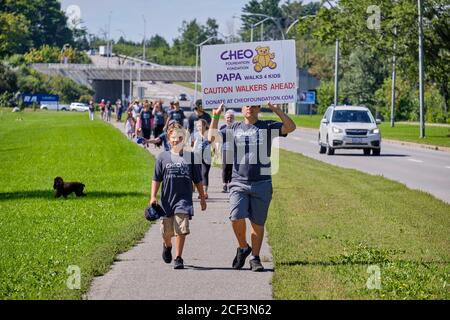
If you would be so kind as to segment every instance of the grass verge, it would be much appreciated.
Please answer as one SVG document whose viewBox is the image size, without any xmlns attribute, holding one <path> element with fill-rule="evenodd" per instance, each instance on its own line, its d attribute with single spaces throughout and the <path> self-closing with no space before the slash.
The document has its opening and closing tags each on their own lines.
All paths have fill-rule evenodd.
<svg viewBox="0 0 450 320">
<path fill-rule="evenodd" d="M 0 299 L 80 299 L 87 290 L 92 278 L 108 271 L 115 255 L 130 248 L 138 239 L 142 238 L 149 225 L 143 218 L 143 210 L 148 200 L 153 160 L 143 149 L 125 139 L 119 131 L 100 121 L 89 122 L 87 113 L 46 112 L 3 113 L 0 119 L 0 240 L 2 248 L 0 252 Z M 67 199 L 54 199 L 52 187 L 54 176 L 61 176 L 67 181 L 83 181 L 88 197 L 76 198 L 73 194 Z M 81 273 L 81 290 L 69 290 L 66 283 L 71 274 L 67 271 L 69 266 L 79 266 Z"/>
<path fill-rule="evenodd" d="M 279 299 L 449 299 L 450 267 L 450 239 L 448 231 L 450 227 L 449 205 L 425 193 L 409 189 L 403 185 L 378 176 L 373 176 L 353 170 L 337 167 L 280 149 L 280 170 L 273 178 L 274 192 L 267 226 L 276 268 L 273 280 L 274 298 Z M 380 283 L 376 282 L 378 270 Z"/>
</svg>

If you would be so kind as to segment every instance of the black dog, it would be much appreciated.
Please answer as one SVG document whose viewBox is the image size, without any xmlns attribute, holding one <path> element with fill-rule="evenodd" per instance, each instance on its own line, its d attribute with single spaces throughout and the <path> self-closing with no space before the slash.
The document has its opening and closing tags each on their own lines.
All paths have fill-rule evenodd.
<svg viewBox="0 0 450 320">
<path fill-rule="evenodd" d="M 61 177 L 57 177 L 54 179 L 54 183 L 53 187 L 56 191 L 55 196 L 55 198 L 60 198 L 58 197 L 64 196 L 64 198 L 68 198 L 66 197 L 74 191 L 77 197 L 82 196 L 86 196 L 86 194 L 82 192 L 85 186 L 85 185 L 79 182 L 64 182 L 62 178 Z"/>
</svg>

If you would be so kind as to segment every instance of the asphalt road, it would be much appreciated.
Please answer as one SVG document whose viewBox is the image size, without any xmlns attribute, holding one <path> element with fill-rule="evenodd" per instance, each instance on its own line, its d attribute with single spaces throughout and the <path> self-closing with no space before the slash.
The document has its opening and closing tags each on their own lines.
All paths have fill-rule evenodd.
<svg viewBox="0 0 450 320">
<path fill-rule="evenodd" d="M 414 147 L 391 143 L 382 142 L 381 156 L 364 156 L 362 150 L 336 150 L 335 156 L 329 156 L 325 154 L 319 154 L 319 148 L 317 143 L 318 131 L 309 129 L 304 129 L 300 128 L 286 138 L 281 138 L 279 143 L 281 148 L 292 151 L 301 153 L 306 156 L 335 165 L 342 167 L 356 169 L 374 175 L 381 175 L 387 178 L 403 183 L 410 188 L 424 191 L 429 193 L 440 199 L 450 203 L 450 152 L 438 151 Z"/>
</svg>

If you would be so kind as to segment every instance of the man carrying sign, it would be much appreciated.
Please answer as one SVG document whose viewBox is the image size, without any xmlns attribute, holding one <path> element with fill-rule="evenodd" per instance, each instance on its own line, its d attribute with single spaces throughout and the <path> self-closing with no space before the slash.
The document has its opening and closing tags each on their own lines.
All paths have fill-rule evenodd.
<svg viewBox="0 0 450 320">
<path fill-rule="evenodd" d="M 250 265 L 252 271 L 264 271 L 259 255 L 264 235 L 264 228 L 272 195 L 271 167 L 270 160 L 272 139 L 278 136 L 285 137 L 296 129 L 295 123 L 277 106 L 269 103 L 269 108 L 278 115 L 282 122 L 278 122 L 271 120 L 259 120 L 258 116 L 261 107 L 256 105 L 242 107 L 242 113 L 245 118 L 244 122 L 235 122 L 225 131 L 220 132 L 224 140 L 233 141 L 234 148 L 232 181 L 229 185 L 230 197 L 230 218 L 235 235 L 239 245 L 237 252 L 232 264 L 233 268 L 240 269 L 244 266 L 246 258 L 252 253 Z M 218 108 L 213 110 L 213 118 L 208 137 L 208 141 L 213 142 L 217 133 L 218 124 L 223 106 L 223 102 Z M 252 248 L 246 241 L 246 217 L 251 221 L 251 240 Z"/>
</svg>

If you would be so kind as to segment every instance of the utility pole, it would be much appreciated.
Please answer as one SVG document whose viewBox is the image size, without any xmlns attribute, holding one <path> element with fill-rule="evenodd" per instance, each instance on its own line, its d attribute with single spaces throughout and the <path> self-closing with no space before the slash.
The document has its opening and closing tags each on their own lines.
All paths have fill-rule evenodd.
<svg viewBox="0 0 450 320">
<path fill-rule="evenodd" d="M 129 91 L 129 101 L 131 105 L 132 102 L 132 97 L 133 99 L 132 90 L 132 66 L 133 64 L 130 60 L 129 64 L 130 62 L 130 74 Z"/>
<path fill-rule="evenodd" d="M 107 68 L 109 68 L 110 54 L 112 52 L 111 45 L 111 39 L 110 41 L 111 35 L 110 31 L 111 23 L 111 13 L 110 11 L 108 18 L 108 31 L 107 48 Z"/>
<path fill-rule="evenodd" d="M 424 73 L 423 62 L 424 58 L 423 47 L 423 36 L 422 13 L 422 1 L 418 0 L 418 17 L 419 39 L 419 95 L 420 117 L 420 133 L 419 138 L 425 138 L 425 132 L 424 111 Z"/>
<path fill-rule="evenodd" d="M 198 72 L 198 68 L 199 60 L 198 62 L 199 54 L 199 49 L 206 43 L 212 39 L 216 37 L 214 36 L 212 36 L 210 37 L 201 43 L 199 44 L 195 44 L 196 48 L 196 59 L 195 76 L 194 95 L 194 104 L 197 99 L 197 94 Z"/>
<path fill-rule="evenodd" d="M 146 60 L 146 20 L 144 15 L 141 17 L 143 17 L 144 23 L 144 30 L 143 47 L 143 60 Z"/>
<path fill-rule="evenodd" d="M 337 106 L 338 104 L 338 86 L 339 68 L 339 39 L 336 39 L 335 56 L 335 74 L 334 93 L 334 105 Z"/>
<path fill-rule="evenodd" d="M 263 34 L 264 30 L 263 23 L 261 23 L 261 28 L 260 41 L 263 41 Z"/>
<path fill-rule="evenodd" d="M 392 59 L 392 77 L 391 98 L 391 105 L 390 122 L 390 126 L 393 127 L 395 126 L 394 120 L 395 116 L 395 97 L 396 77 L 396 40 L 395 38 L 393 47 L 394 53 Z M 394 30 L 394 34 L 396 38 L 397 33 L 397 29 L 395 26 Z"/>
</svg>

